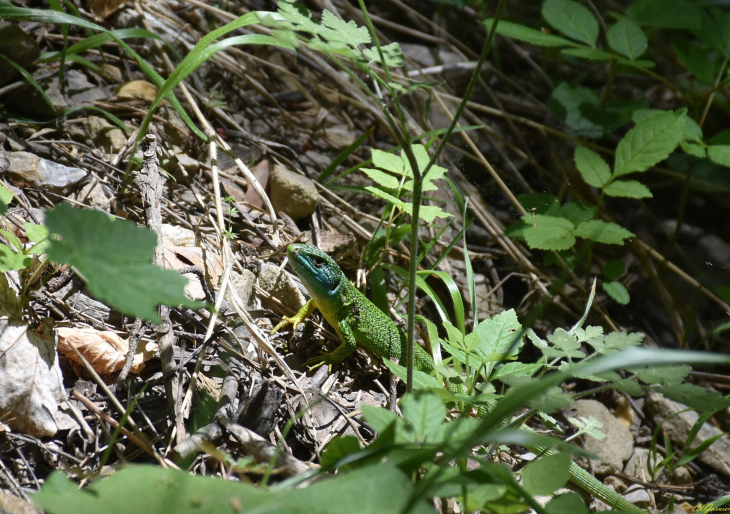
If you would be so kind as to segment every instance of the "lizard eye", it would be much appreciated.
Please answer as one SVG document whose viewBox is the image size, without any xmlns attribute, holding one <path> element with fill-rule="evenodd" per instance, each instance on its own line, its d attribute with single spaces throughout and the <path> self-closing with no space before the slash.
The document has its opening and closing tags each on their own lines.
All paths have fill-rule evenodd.
<svg viewBox="0 0 730 514">
<path fill-rule="evenodd" d="M 313 257 L 313 259 L 312 261 L 315 267 L 320 268 L 325 265 L 325 260 L 321 257 Z"/>
</svg>

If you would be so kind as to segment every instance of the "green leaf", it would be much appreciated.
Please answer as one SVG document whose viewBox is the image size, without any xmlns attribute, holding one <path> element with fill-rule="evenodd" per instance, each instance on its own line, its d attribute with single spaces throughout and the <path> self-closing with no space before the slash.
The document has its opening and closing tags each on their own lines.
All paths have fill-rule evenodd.
<svg viewBox="0 0 730 514">
<path fill-rule="evenodd" d="M 607 37 L 609 45 L 613 50 L 627 57 L 633 61 L 642 55 L 647 49 L 648 38 L 638 24 L 629 17 L 624 17 L 611 27 L 608 32 Z"/>
<path fill-rule="evenodd" d="M 515 312 L 514 309 L 510 309 L 481 322 L 473 332 L 478 338 L 478 346 L 473 350 L 482 362 L 492 362 L 516 357 L 524 343 L 524 332 Z M 489 365 L 487 370 L 489 374 L 493 366 Z"/>
<path fill-rule="evenodd" d="M 711 9 L 711 15 L 703 10 L 699 10 L 701 18 L 701 29 L 693 31 L 700 39 L 723 56 L 727 58 L 730 57 L 730 18 L 729 14 L 716 7 Z"/>
<path fill-rule="evenodd" d="M 11 248 L 4 244 L 0 243 L 0 272 L 3 273 L 13 270 L 19 270 L 30 266 L 32 259 L 24 254 L 14 252 Z"/>
<path fill-rule="evenodd" d="M 392 424 L 402 419 L 395 414 L 395 413 L 383 408 L 365 404 L 363 404 L 361 408 L 362 415 L 366 422 L 378 433 L 382 433 Z"/>
<path fill-rule="evenodd" d="M 606 439 L 606 434 L 599 430 L 604 427 L 601 422 L 593 416 L 589 416 L 588 418 L 582 416 L 578 418 L 568 418 L 569 422 L 578 428 L 580 434 L 585 434 L 599 441 Z"/>
<path fill-rule="evenodd" d="M 580 496 L 573 491 L 553 497 L 545 507 L 546 514 L 562 514 L 566 513 L 577 514 L 588 514 L 589 512 Z"/>
<path fill-rule="evenodd" d="M 578 145 L 575 150 L 574 157 L 577 169 L 581 174 L 586 183 L 592 187 L 601 188 L 607 184 L 610 178 L 611 174 L 609 166 L 598 154 L 583 146 Z"/>
<path fill-rule="evenodd" d="M 266 491 L 246 483 L 223 480 L 213 477 L 189 474 L 185 471 L 169 469 L 148 465 L 127 466 L 105 480 L 96 481 L 87 488 L 79 489 L 60 471 L 54 472 L 45 482 L 40 492 L 33 496 L 33 500 L 50 514 L 71 514 L 88 513 L 123 514 L 138 512 L 153 514 L 171 513 L 180 514 L 219 514 L 241 512 L 342 514 L 396 514 L 404 511 L 415 488 L 409 478 L 392 463 L 386 462 L 361 468 L 325 479 L 307 487 L 289 488 Z M 434 512 L 425 501 L 417 501 L 410 511 L 414 514 L 426 514 Z"/>
<path fill-rule="evenodd" d="M 357 453 L 360 449 L 358 438 L 354 436 L 341 436 L 333 439 L 327 446 L 320 459 L 320 465 L 323 467 L 328 467 L 334 464 L 341 459 L 351 454 Z"/>
<path fill-rule="evenodd" d="M 372 41 L 369 33 L 367 27 L 358 27 L 356 23 L 351 20 L 347 22 L 339 18 L 329 11 L 325 9 L 322 13 L 322 24 L 332 30 L 329 31 L 323 31 L 322 35 L 327 41 L 344 43 L 355 49 L 361 44 L 368 44 Z"/>
<path fill-rule="evenodd" d="M 377 149 L 372 149 L 372 159 L 373 165 L 396 174 L 401 175 L 405 175 L 405 169 L 403 159 L 399 156 L 392 153 L 382 151 Z"/>
<path fill-rule="evenodd" d="M 497 26 L 497 33 L 501 35 L 522 41 L 539 46 L 548 47 L 575 46 L 574 42 L 556 35 L 543 33 L 542 31 L 533 29 L 519 24 L 500 20 Z M 492 26 L 494 19 L 489 18 L 483 21 L 488 30 Z"/>
<path fill-rule="evenodd" d="M 629 7 L 626 12 L 628 16 L 640 25 L 647 26 L 664 28 L 693 29 L 699 28 L 701 24 L 700 14 L 700 10 L 687 0 L 638 0 Z"/>
<path fill-rule="evenodd" d="M 381 46 L 381 50 L 385 59 L 387 66 L 398 68 L 404 66 L 405 60 L 401 49 L 399 43 L 395 42 L 387 45 Z M 372 62 L 381 63 L 380 55 L 375 47 L 367 48 L 363 50 L 364 55 Z"/>
<path fill-rule="evenodd" d="M 638 198 L 650 198 L 653 196 L 648 187 L 638 181 L 630 180 L 618 180 L 611 183 L 606 187 L 604 189 L 604 193 L 609 196 L 615 197 Z"/>
<path fill-rule="evenodd" d="M 432 223 L 436 217 L 441 218 L 452 217 L 453 215 L 444 211 L 439 206 L 421 205 L 419 211 L 419 218 L 423 220 L 427 223 Z M 413 204 L 406 202 L 408 203 L 403 203 L 402 208 L 406 213 L 412 216 Z"/>
<path fill-rule="evenodd" d="M 380 185 L 387 188 L 392 189 L 397 189 L 400 184 L 397 178 L 393 177 L 393 176 L 376 169 L 366 168 L 361 168 L 361 172 L 362 171 L 375 182 Z"/>
<path fill-rule="evenodd" d="M 623 245 L 623 240 L 627 238 L 636 236 L 633 233 L 614 223 L 609 223 L 599 220 L 593 220 L 584 222 L 577 226 L 574 232 L 575 236 L 601 243 L 610 244 Z"/>
<path fill-rule="evenodd" d="M 625 270 L 625 263 L 620 260 L 612 260 L 605 263 L 603 270 L 603 274 L 605 278 L 609 280 L 613 280 L 618 278 L 624 274 Z"/>
<path fill-rule="evenodd" d="M 631 119 L 631 113 L 637 109 L 646 106 L 645 102 L 618 100 L 610 100 L 604 108 L 599 107 L 599 92 L 586 88 L 574 88 L 565 82 L 561 82 L 553 91 L 548 101 L 548 107 L 577 135 L 598 138 L 611 133 Z"/>
<path fill-rule="evenodd" d="M 671 154 L 678 145 L 684 133 L 686 108 L 675 112 L 668 111 L 657 114 L 641 121 L 627 133 L 617 146 L 613 178 L 635 172 L 644 171 L 665 159 Z"/>
<path fill-rule="evenodd" d="M 710 145 L 707 151 L 708 157 L 714 162 L 723 166 L 730 167 L 730 145 Z"/>
<path fill-rule="evenodd" d="M 436 395 L 428 391 L 416 391 L 415 393 L 408 396 L 402 401 L 402 410 L 405 421 L 409 423 L 415 432 L 417 441 L 427 441 L 430 435 L 438 433 L 444 421 L 447 411 L 443 401 Z"/>
<path fill-rule="evenodd" d="M 711 391 L 704 387 L 686 383 L 681 384 L 677 383 L 670 383 L 663 386 L 657 386 L 652 388 L 670 399 L 681 403 L 699 411 L 715 411 L 726 408 L 730 405 L 730 396 L 723 396 L 716 391 Z"/>
<path fill-rule="evenodd" d="M 160 304 L 175 306 L 182 305 L 192 308 L 200 308 L 202 304 L 187 298 L 183 291 L 188 280 L 174 271 L 161 269 L 151 264 L 157 241 L 156 235 L 148 229 L 138 227 L 132 222 L 124 220 L 112 221 L 106 214 L 91 210 L 77 210 L 66 204 L 60 204 L 47 213 L 46 224 L 50 232 L 61 236 L 61 240 L 53 240 L 48 250 L 49 257 L 56 262 L 69 264 L 75 267 L 86 283 L 90 293 L 119 311 L 131 316 L 136 316 L 159 323 L 160 319 L 156 307 Z"/>
<path fill-rule="evenodd" d="M 569 467 L 572 462 L 571 457 L 568 453 L 559 452 L 552 455 L 545 456 L 534 461 L 528 464 L 522 473 L 524 488 L 533 495 L 548 495 L 566 485 L 569 478 Z"/>
<path fill-rule="evenodd" d="M 47 227 L 27 222 L 24 222 L 25 233 L 32 242 L 37 243 L 26 253 L 30 255 L 46 253 L 49 246 L 50 246 L 49 231 Z"/>
<path fill-rule="evenodd" d="M 573 247 L 576 241 L 572 233 L 575 227 L 569 220 L 558 217 L 542 215 L 535 215 L 534 218 L 528 215 L 522 217 L 524 222 L 530 226 L 524 230 L 523 234 L 528 245 L 531 249 L 554 250 L 566 250 Z"/>
<path fill-rule="evenodd" d="M 691 156 L 696 157 L 702 159 L 707 157 L 707 151 L 704 145 L 696 144 L 688 142 L 685 140 L 680 141 L 680 146 L 685 153 Z"/>
<path fill-rule="evenodd" d="M 581 201 L 570 202 L 562 206 L 559 213 L 559 216 L 569 220 L 576 226 L 585 221 L 591 220 L 595 218 L 596 206 L 585 203 Z"/>
<path fill-rule="evenodd" d="M 4 186 L 0 184 L 0 215 L 6 212 L 10 203 L 11 203 L 14 197 L 14 193 Z"/>
<path fill-rule="evenodd" d="M 714 67 L 709 58 L 709 54 L 705 51 L 697 44 L 686 39 L 682 40 L 678 39 L 672 46 L 679 59 L 696 78 L 707 84 L 712 84 L 714 81 Z"/>
<path fill-rule="evenodd" d="M 608 282 L 603 282 L 602 287 L 607 294 L 621 305 L 628 305 L 630 301 L 630 295 L 628 291 L 624 285 L 619 282 L 613 281 Z"/>
<path fill-rule="evenodd" d="M 578 41 L 585 43 L 592 47 L 595 47 L 599 31 L 598 22 L 588 8 L 572 0 L 547 0 L 543 3 L 542 10 L 542 14 L 546 21 L 555 28 L 567 36 Z"/>
<path fill-rule="evenodd" d="M 397 206 L 401 207 L 405 204 L 401 200 L 391 194 L 372 186 L 366 186 L 365 189 L 371 193 L 376 197 L 384 200 Z"/>
<path fill-rule="evenodd" d="M 609 61 L 617 58 L 617 56 L 609 52 L 593 48 L 583 47 L 577 48 L 568 48 L 561 50 L 562 54 L 585 59 L 604 61 Z"/>
<path fill-rule="evenodd" d="M 156 39 L 166 44 L 172 48 L 163 38 L 152 32 L 139 28 L 129 28 L 127 29 L 121 29 L 108 32 L 104 32 L 90 36 L 75 43 L 65 50 L 66 57 L 76 54 L 82 53 L 110 42 L 115 41 L 114 36 L 119 39 L 142 38 Z M 62 52 L 48 52 L 41 55 L 37 62 L 42 63 L 61 58 Z"/>
</svg>

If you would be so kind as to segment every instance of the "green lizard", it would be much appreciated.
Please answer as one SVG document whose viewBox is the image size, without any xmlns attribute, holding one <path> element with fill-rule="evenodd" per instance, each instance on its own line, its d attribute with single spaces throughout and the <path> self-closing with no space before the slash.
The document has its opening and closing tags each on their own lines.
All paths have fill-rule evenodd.
<svg viewBox="0 0 730 514">
<path fill-rule="evenodd" d="M 292 318 L 286 317 L 272 330 L 272 334 L 287 324 L 292 324 L 294 328 L 317 309 L 334 328 L 343 343 L 332 352 L 309 360 L 305 364 L 327 364 L 331 366 L 341 362 L 354 351 L 358 342 L 382 358 L 397 358 L 401 364 L 406 362 L 406 340 L 404 334 L 393 321 L 364 296 L 358 289 L 353 286 L 336 263 L 325 253 L 315 246 L 303 244 L 293 244 L 288 247 L 287 254 L 293 268 L 312 297 Z M 604 485 L 574 462 L 569 469 L 571 481 L 615 509 L 632 514 L 647 514 L 643 511 Z M 418 345 L 414 349 L 414 368 L 427 373 L 433 371 L 433 361 L 429 354 Z M 555 454 L 556 450 L 532 447 L 531 451 L 544 455 Z M 533 432 L 530 428 L 523 425 L 521 429 Z"/>
</svg>

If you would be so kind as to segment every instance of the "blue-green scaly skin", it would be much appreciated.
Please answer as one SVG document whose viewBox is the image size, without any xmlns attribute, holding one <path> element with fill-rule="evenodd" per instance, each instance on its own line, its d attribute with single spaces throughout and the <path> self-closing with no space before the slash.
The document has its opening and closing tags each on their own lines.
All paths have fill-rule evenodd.
<svg viewBox="0 0 730 514">
<path fill-rule="evenodd" d="M 357 342 L 382 358 L 397 358 L 402 366 L 406 361 L 406 340 L 405 335 L 392 320 L 371 302 L 356 288 L 352 285 L 334 260 L 315 246 L 303 244 L 293 244 L 288 247 L 287 252 L 291 265 L 309 292 L 316 307 L 335 329 L 342 342 L 336 350 L 323 356 L 323 361 L 331 365 L 342 362 L 355 348 Z M 429 373 L 433 368 L 433 360 L 420 346 L 416 346 L 414 354 L 414 368 Z"/>
</svg>

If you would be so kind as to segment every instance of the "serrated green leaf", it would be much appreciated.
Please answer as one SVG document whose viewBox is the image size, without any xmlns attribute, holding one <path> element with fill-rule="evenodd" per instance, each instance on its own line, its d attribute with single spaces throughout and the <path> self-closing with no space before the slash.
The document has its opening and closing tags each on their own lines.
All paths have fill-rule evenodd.
<svg viewBox="0 0 730 514">
<path fill-rule="evenodd" d="M 569 422 L 578 428 L 579 433 L 585 434 L 599 441 L 604 440 L 607 436 L 599 429 L 603 428 L 603 424 L 598 419 L 593 416 L 589 416 L 588 418 L 582 416 L 578 418 L 568 418 Z"/>
<path fill-rule="evenodd" d="M 596 206 L 585 203 L 581 201 L 574 202 L 569 202 L 561 207 L 559 212 L 559 216 L 568 220 L 576 226 L 585 221 L 588 221 L 594 219 L 596 211 Z"/>
<path fill-rule="evenodd" d="M 399 43 L 395 42 L 380 47 L 388 67 L 393 67 L 398 68 L 404 66 L 404 57 L 401 49 Z M 375 47 L 367 48 L 363 50 L 364 55 L 372 62 L 381 63 L 380 55 Z"/>
<path fill-rule="evenodd" d="M 23 243 L 20 240 L 15 234 L 4 229 L 0 229 L 0 234 L 6 238 L 10 243 L 16 252 L 22 253 L 24 249 Z"/>
<path fill-rule="evenodd" d="M 376 432 L 381 433 L 385 431 L 391 424 L 401 420 L 401 418 L 393 412 L 383 408 L 365 404 L 363 404 L 361 408 L 362 415 L 365 420 Z"/>
<path fill-rule="evenodd" d="M 402 410 L 405 421 L 409 423 L 415 432 L 416 440 L 420 442 L 428 441 L 430 435 L 438 432 L 443 424 L 447 411 L 443 401 L 436 395 L 428 391 L 416 391 L 415 393 L 407 396 L 402 403 Z"/>
<path fill-rule="evenodd" d="M 405 204 L 401 200 L 394 196 L 373 186 L 366 186 L 365 189 L 371 193 L 376 197 L 384 200 L 397 206 L 401 207 Z"/>
<path fill-rule="evenodd" d="M 625 263 L 620 260 L 612 260 L 605 263 L 603 270 L 603 274 L 605 278 L 609 280 L 613 280 L 618 278 L 625 273 Z"/>
<path fill-rule="evenodd" d="M 366 168 L 361 168 L 361 172 L 362 171 L 375 182 L 380 185 L 387 188 L 392 189 L 397 189 L 400 184 L 397 178 L 393 177 L 393 176 L 376 169 Z"/>
<path fill-rule="evenodd" d="M 516 23 L 500 20 L 497 26 L 497 33 L 501 35 L 522 41 L 539 46 L 548 47 L 575 46 L 574 42 L 553 34 L 547 34 L 540 31 Z M 488 30 L 492 26 L 494 19 L 490 18 L 483 21 Z"/>
<path fill-rule="evenodd" d="M 575 236 L 601 243 L 610 244 L 623 245 L 623 240 L 627 238 L 636 236 L 633 233 L 614 223 L 609 223 L 599 220 L 592 220 L 584 222 L 577 226 L 576 230 L 573 232 Z"/>
<path fill-rule="evenodd" d="M 528 464 L 522 472 L 523 484 L 526 490 L 533 495 L 548 495 L 565 486 L 569 478 L 569 467 L 572 462 L 571 457 L 568 453 L 559 452 L 554 454 L 545 456 L 534 461 Z"/>
<path fill-rule="evenodd" d="M 730 407 L 730 396 L 723 396 L 716 391 L 711 391 L 704 387 L 686 383 L 670 383 L 663 386 L 656 386 L 651 388 L 670 399 L 681 403 L 699 411 L 715 411 Z"/>
<path fill-rule="evenodd" d="M 543 3 L 542 10 L 542 15 L 549 24 L 567 36 L 578 41 L 585 43 L 592 47 L 595 47 L 599 31 L 598 22 L 588 8 L 572 0 L 547 0 Z"/>
<path fill-rule="evenodd" d="M 701 21 L 699 13 L 700 9 L 696 8 L 692 3 L 687 0 L 638 0 L 631 5 L 626 11 L 627 15 L 640 25 L 665 28 L 690 29 L 695 29 L 700 27 Z"/>
<path fill-rule="evenodd" d="M 387 152 L 376 149 L 372 149 L 372 157 L 373 165 L 375 166 L 399 175 L 405 175 L 405 170 L 403 162 L 400 156 Z"/>
<path fill-rule="evenodd" d="M 347 22 L 339 18 L 329 11 L 325 9 L 322 13 L 322 24 L 331 30 L 320 33 L 327 41 L 343 43 L 355 49 L 361 44 L 368 44 L 372 41 L 369 33 L 367 27 L 358 27 L 356 23 L 351 20 Z"/>
<path fill-rule="evenodd" d="M 538 214 L 533 217 L 529 215 L 523 216 L 523 221 L 530 226 L 524 230 L 523 234 L 528 245 L 531 249 L 554 250 L 566 250 L 573 247 L 576 241 L 572 233 L 575 227 L 572 222 L 564 218 L 552 216 L 540 215 Z"/>
<path fill-rule="evenodd" d="M 642 55 L 647 49 L 648 38 L 638 24 L 629 17 L 624 17 L 611 27 L 608 32 L 607 37 L 609 45 L 614 51 L 624 55 L 633 61 Z"/>
<path fill-rule="evenodd" d="M 609 52 L 593 48 L 583 47 L 577 48 L 568 48 L 561 50 L 562 54 L 580 58 L 592 60 L 607 61 L 612 60 L 617 58 L 617 56 Z"/>
<path fill-rule="evenodd" d="M 707 157 L 707 151 L 704 145 L 697 144 L 688 142 L 685 140 L 680 141 L 680 146 L 685 153 L 687 154 L 701 159 Z"/>
<path fill-rule="evenodd" d="M 432 223 L 436 217 L 441 218 L 452 217 L 453 215 L 444 211 L 439 206 L 421 205 L 419 211 L 419 218 L 423 220 L 427 223 Z M 401 205 L 403 211 L 412 216 L 413 208 L 413 203 L 407 202 Z"/>
<path fill-rule="evenodd" d="M 183 291 L 188 279 L 171 270 L 165 270 L 152 265 L 152 258 L 158 240 L 152 231 L 125 220 L 112 221 L 106 214 L 91 210 L 77 210 L 66 204 L 60 204 L 47 213 L 46 220 L 47 226 L 51 233 L 58 234 L 62 240 L 53 240 L 48 250 L 49 257 L 56 262 L 69 264 L 75 267 L 85 281 L 91 294 L 123 313 L 160 323 L 160 319 L 157 313 L 157 305 L 161 304 L 174 306 L 181 305 L 192 308 L 200 308 L 202 304 L 187 298 Z"/>
<path fill-rule="evenodd" d="M 674 365 L 672 366 L 664 366 L 648 367 L 643 370 L 635 370 L 637 379 L 646 384 L 662 384 L 681 383 L 689 374 L 693 369 L 687 365 Z"/>
<path fill-rule="evenodd" d="M 574 335 L 561 328 L 557 328 L 553 334 L 549 334 L 547 337 L 548 342 L 556 349 L 560 351 L 561 355 L 570 359 L 580 359 L 585 357 L 585 353 L 580 350 L 581 344 Z"/>
<path fill-rule="evenodd" d="M 609 181 L 611 174 L 609 166 L 598 154 L 583 146 L 578 145 L 575 150 L 574 157 L 577 169 L 581 174 L 586 183 L 592 187 L 601 188 Z"/>
<path fill-rule="evenodd" d="M 707 154 L 710 159 L 714 162 L 723 166 L 730 167 L 730 145 L 710 145 L 707 150 Z"/>
<path fill-rule="evenodd" d="M 624 305 L 628 305 L 630 301 L 630 295 L 628 291 L 624 285 L 619 282 L 615 281 L 611 281 L 609 282 L 603 282 L 602 287 L 606 293 L 618 303 Z"/>
<path fill-rule="evenodd" d="M 0 273 L 4 273 L 10 271 L 23 269 L 27 267 L 31 264 L 32 260 L 31 258 L 21 253 L 14 252 L 11 248 L 4 244 L 0 243 Z"/>
<path fill-rule="evenodd" d="M 10 203 L 14 197 L 14 193 L 4 186 L 0 184 L 0 215 L 6 212 Z"/>
<path fill-rule="evenodd" d="M 495 361 L 513 358 L 517 356 L 524 343 L 524 332 L 513 308 L 481 321 L 473 333 L 478 336 L 478 345 L 473 351 L 482 362 L 491 362 L 487 367 L 487 375 L 491 372 Z"/>
<path fill-rule="evenodd" d="M 649 117 L 636 124 L 617 145 L 613 178 L 636 172 L 645 171 L 668 157 L 678 145 L 684 133 L 686 108 L 675 112 L 667 111 Z"/>
<path fill-rule="evenodd" d="M 633 198 L 650 198 L 654 196 L 646 185 L 634 180 L 618 180 L 611 183 L 606 187 L 604 188 L 604 192 L 607 196 Z"/>
</svg>

